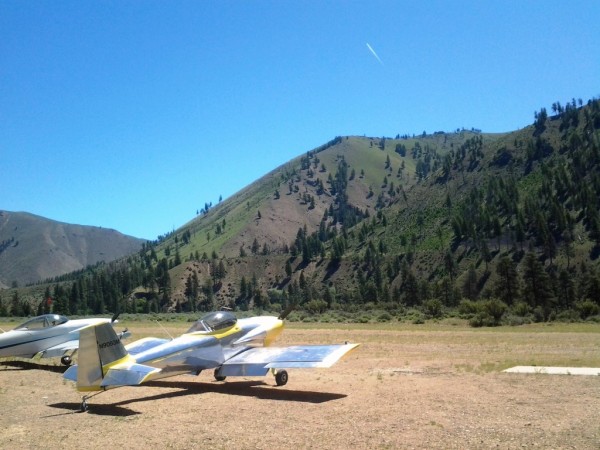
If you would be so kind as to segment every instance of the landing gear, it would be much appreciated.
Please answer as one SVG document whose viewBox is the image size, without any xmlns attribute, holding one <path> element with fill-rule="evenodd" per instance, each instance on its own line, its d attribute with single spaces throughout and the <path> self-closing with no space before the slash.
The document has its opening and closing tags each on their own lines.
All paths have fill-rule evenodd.
<svg viewBox="0 0 600 450">
<path fill-rule="evenodd" d="M 72 360 L 71 356 L 65 355 L 61 357 L 61 364 L 62 364 L 68 367 L 69 366 L 72 364 Z"/>
<path fill-rule="evenodd" d="M 284 386 L 288 381 L 289 377 L 287 371 L 283 370 L 275 372 L 275 379 L 277 386 Z"/>
<path fill-rule="evenodd" d="M 83 396 L 82 399 L 80 406 L 80 412 L 84 412 L 88 411 L 89 407 L 88 402 L 89 399 L 104 392 L 104 390 L 92 394 Z"/>
<path fill-rule="evenodd" d="M 216 368 L 214 371 L 214 377 L 216 381 L 224 381 L 226 378 L 226 376 L 219 375 L 219 369 L 221 368 Z"/>
</svg>

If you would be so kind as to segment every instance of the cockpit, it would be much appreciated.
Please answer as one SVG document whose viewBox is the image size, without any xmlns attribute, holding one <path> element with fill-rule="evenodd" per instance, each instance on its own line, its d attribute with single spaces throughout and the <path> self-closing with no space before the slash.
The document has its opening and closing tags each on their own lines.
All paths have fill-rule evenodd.
<svg viewBox="0 0 600 450">
<path fill-rule="evenodd" d="M 15 328 L 15 330 L 39 330 L 47 328 L 56 326 L 67 322 L 68 321 L 67 317 L 61 315 L 53 314 L 45 314 L 47 315 L 38 316 L 28 320 Z"/>
<path fill-rule="evenodd" d="M 204 332 L 208 333 L 228 328 L 235 325 L 237 323 L 237 319 L 234 314 L 228 311 L 219 311 L 213 312 L 207 314 L 194 323 L 187 333 L 198 332 Z"/>
</svg>

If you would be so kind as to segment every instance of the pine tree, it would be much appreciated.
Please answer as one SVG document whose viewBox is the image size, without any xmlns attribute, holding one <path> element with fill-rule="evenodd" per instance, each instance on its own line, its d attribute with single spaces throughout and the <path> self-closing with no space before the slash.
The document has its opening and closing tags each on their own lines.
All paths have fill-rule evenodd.
<svg viewBox="0 0 600 450">
<path fill-rule="evenodd" d="M 510 258 L 503 256 L 500 260 L 496 268 L 496 272 L 499 277 L 496 283 L 494 291 L 496 296 L 501 300 L 508 305 L 513 304 L 519 295 L 519 279 L 516 266 Z"/>
<path fill-rule="evenodd" d="M 255 238 L 252 244 L 251 249 L 252 254 L 256 255 L 258 252 L 260 248 L 257 238 Z"/>
<path fill-rule="evenodd" d="M 551 288 L 550 278 L 533 252 L 528 252 L 525 257 L 524 261 L 523 278 L 523 299 L 532 307 L 541 311 L 545 321 L 549 316 L 554 300 L 554 294 Z"/>
</svg>

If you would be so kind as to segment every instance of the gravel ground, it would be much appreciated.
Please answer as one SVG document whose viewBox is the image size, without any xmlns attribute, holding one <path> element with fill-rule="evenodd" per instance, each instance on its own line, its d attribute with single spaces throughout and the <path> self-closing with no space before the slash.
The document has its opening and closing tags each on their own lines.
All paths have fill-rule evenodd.
<svg viewBox="0 0 600 450">
<path fill-rule="evenodd" d="M 331 369 L 289 371 L 290 381 L 285 387 L 276 387 L 273 378 L 231 378 L 224 382 L 215 382 L 208 371 L 197 376 L 178 376 L 139 387 L 129 387 L 111 390 L 91 399 L 89 412 L 79 413 L 80 396 L 72 384 L 61 379 L 62 368 L 28 362 L 0 363 L 0 449 L 61 448 L 92 449 L 117 446 L 132 449 L 165 448 L 186 449 L 210 447 L 214 449 L 329 448 L 503 448 L 561 448 L 600 449 L 600 377 L 501 373 L 507 360 L 530 364 L 525 354 L 538 352 L 549 366 L 555 362 L 561 352 L 586 364 L 586 356 L 599 351 L 599 334 L 564 333 L 532 334 L 450 332 L 442 333 L 358 330 L 287 330 L 280 344 L 341 342 L 346 339 L 363 344 Z"/>
</svg>

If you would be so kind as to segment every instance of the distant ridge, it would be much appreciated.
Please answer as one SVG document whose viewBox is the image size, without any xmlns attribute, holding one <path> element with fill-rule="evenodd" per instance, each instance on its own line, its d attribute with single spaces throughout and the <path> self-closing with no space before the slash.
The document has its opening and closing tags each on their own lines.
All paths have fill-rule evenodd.
<svg viewBox="0 0 600 450">
<path fill-rule="evenodd" d="M 81 269 L 101 261 L 111 261 L 139 250 L 144 240 L 125 235 L 115 230 L 92 226 L 74 225 L 56 221 L 25 212 L 13 212 L 0 210 L 0 287 L 9 287 L 15 282 L 21 285 L 36 282 Z"/>
</svg>

